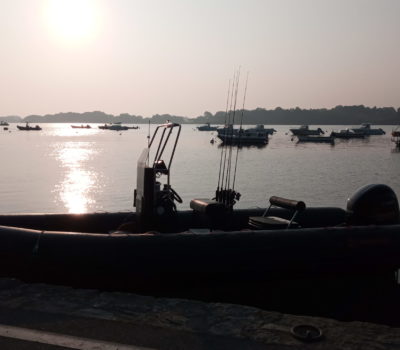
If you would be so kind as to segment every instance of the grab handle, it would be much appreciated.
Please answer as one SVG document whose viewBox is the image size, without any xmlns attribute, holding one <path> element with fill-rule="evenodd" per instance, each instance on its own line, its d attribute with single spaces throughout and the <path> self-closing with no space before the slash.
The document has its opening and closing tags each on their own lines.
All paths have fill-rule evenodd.
<svg viewBox="0 0 400 350">
<path fill-rule="evenodd" d="M 269 200 L 271 205 L 277 206 L 283 208 L 291 210 L 300 211 L 301 211 L 305 210 L 306 206 L 304 202 L 302 201 L 298 201 L 284 198 L 276 196 L 271 196 Z"/>
</svg>

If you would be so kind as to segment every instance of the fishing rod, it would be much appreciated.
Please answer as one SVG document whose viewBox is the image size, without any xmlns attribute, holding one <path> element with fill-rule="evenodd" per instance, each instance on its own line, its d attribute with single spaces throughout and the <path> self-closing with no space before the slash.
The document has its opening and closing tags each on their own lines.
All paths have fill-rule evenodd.
<svg viewBox="0 0 400 350">
<path fill-rule="evenodd" d="M 236 75 L 236 71 L 234 71 L 234 74 L 232 82 L 232 90 L 230 91 L 229 108 L 226 115 L 226 123 L 225 125 L 223 137 L 222 152 L 224 152 L 224 156 L 223 167 L 221 185 L 220 199 L 224 204 L 224 200 L 225 196 L 224 197 L 225 189 L 225 173 L 227 165 L 227 144 L 229 133 L 229 131 L 231 126 L 230 122 L 231 118 L 232 104 L 234 90 Z"/>
<path fill-rule="evenodd" d="M 241 66 L 239 69 L 234 71 L 233 80 L 229 81 L 225 116 L 225 126 L 223 132 L 221 133 L 223 142 L 221 152 L 219 173 L 218 176 L 218 182 L 215 199 L 231 210 L 236 201 L 240 199 L 240 194 L 234 191 L 237 170 L 238 158 L 238 154 L 236 154 L 235 162 L 233 162 L 233 146 L 236 141 L 236 137 L 239 138 L 243 123 L 243 119 L 244 101 L 243 104 L 242 113 L 240 121 L 240 129 L 238 134 L 236 129 L 234 128 L 237 110 L 239 86 L 241 71 Z M 245 96 L 247 89 L 247 80 L 246 85 Z M 231 183 L 233 187 L 230 189 Z"/>
<path fill-rule="evenodd" d="M 247 72 L 244 95 L 243 100 L 242 111 L 240 120 L 239 137 L 235 163 L 234 176 L 233 181 L 232 188 L 234 191 L 236 178 L 238 160 L 239 148 L 240 144 L 240 140 L 242 132 L 243 119 L 245 102 L 246 99 L 248 82 L 249 72 Z"/>
<path fill-rule="evenodd" d="M 222 178 L 221 180 L 222 164 L 224 147 L 221 148 L 221 153 L 219 169 L 218 182 L 216 193 L 216 200 L 219 201 L 220 197 L 220 184 L 222 190 Z M 230 88 L 231 80 L 229 80 L 228 87 L 227 99 L 226 104 L 225 118 L 224 125 L 226 125 L 227 119 L 229 102 Z"/>
<path fill-rule="evenodd" d="M 229 144 L 229 152 L 227 168 L 226 181 L 225 185 L 226 185 L 225 191 L 226 195 L 226 202 L 230 207 L 232 203 L 232 199 L 231 196 L 232 192 L 230 188 L 231 175 L 232 165 L 232 159 L 234 138 L 234 134 L 235 130 L 234 127 L 235 123 L 236 107 L 237 101 L 238 91 L 240 76 L 240 66 L 238 72 L 236 79 L 236 82 L 234 98 L 233 102 L 232 121 L 232 127 L 231 136 Z"/>
</svg>

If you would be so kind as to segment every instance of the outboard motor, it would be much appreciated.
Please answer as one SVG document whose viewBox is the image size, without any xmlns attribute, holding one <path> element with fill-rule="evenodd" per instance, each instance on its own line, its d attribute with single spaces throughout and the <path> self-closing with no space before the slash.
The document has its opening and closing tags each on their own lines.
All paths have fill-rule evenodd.
<svg viewBox="0 0 400 350">
<path fill-rule="evenodd" d="M 347 212 L 348 214 L 347 225 L 390 225 L 400 223 L 399 205 L 397 197 L 394 191 L 389 186 L 382 184 L 371 184 L 360 188 L 356 191 L 354 195 L 349 198 L 347 202 Z"/>
<path fill-rule="evenodd" d="M 157 127 L 146 149 L 144 149 L 137 163 L 137 186 L 134 196 L 134 205 L 136 208 L 136 215 L 137 219 L 136 228 L 137 232 L 142 232 L 150 230 L 159 230 L 168 231 L 168 227 L 174 222 L 173 217 L 176 212 L 176 202 L 182 203 L 182 199 L 172 188 L 170 182 L 170 172 L 171 166 L 181 129 L 181 125 L 169 122 Z M 153 161 L 150 161 L 150 152 L 151 148 L 155 143 L 156 138 L 159 140 L 155 152 Z M 170 152 L 168 162 L 163 162 L 164 154 Z M 167 145 L 172 138 L 172 149 L 167 149 Z M 174 140 L 173 131 L 174 127 L 178 129 L 177 133 Z M 166 183 L 162 184 L 161 180 L 162 176 L 166 177 Z M 162 130 L 159 135 L 158 130 Z"/>
</svg>

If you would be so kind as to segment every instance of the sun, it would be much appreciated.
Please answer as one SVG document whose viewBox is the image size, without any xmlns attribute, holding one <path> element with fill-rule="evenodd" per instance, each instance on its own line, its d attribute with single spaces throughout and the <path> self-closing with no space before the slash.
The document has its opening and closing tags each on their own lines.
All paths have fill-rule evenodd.
<svg viewBox="0 0 400 350">
<path fill-rule="evenodd" d="M 63 40 L 69 42 L 77 42 L 89 39 L 94 36 L 98 26 L 98 10 L 94 1 L 92 0 L 47 0 L 45 7 L 45 13 L 51 34 L 56 37 L 57 40 Z"/>
</svg>

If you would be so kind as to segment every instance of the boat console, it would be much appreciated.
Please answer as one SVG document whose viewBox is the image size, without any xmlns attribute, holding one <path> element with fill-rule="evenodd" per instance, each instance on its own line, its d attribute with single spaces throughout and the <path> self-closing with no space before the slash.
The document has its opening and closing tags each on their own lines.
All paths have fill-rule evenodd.
<svg viewBox="0 0 400 350">
<path fill-rule="evenodd" d="M 170 225 L 176 212 L 176 206 L 175 202 L 182 203 L 182 199 L 171 186 L 170 179 L 170 170 L 181 130 L 181 125 L 169 122 L 157 127 L 151 139 L 149 139 L 148 147 L 143 150 L 137 164 L 137 187 L 134 193 L 134 205 L 136 208 L 136 232 L 144 232 L 150 230 L 158 230 L 162 225 L 165 231 L 166 226 Z M 158 142 L 152 162 L 150 160 L 152 147 Z M 168 148 L 170 139 L 172 142 L 172 147 Z M 161 183 L 162 178 L 166 178 L 164 184 Z M 177 134 L 173 134 L 174 129 L 177 129 Z M 167 163 L 163 159 L 168 159 Z"/>
</svg>

